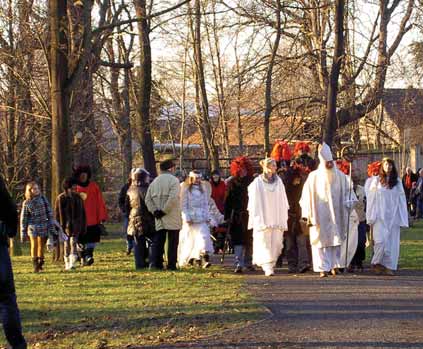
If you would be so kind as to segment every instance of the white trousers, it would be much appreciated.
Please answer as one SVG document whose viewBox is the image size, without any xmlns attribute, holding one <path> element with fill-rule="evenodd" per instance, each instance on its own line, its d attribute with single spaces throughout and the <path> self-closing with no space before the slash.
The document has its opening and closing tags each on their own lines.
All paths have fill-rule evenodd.
<svg viewBox="0 0 423 349">
<path fill-rule="evenodd" d="M 312 249 L 313 265 L 313 270 L 316 272 L 329 272 L 334 268 L 338 268 L 340 265 L 341 250 L 341 246 L 335 246 L 329 247 L 319 248 L 311 244 Z"/>
</svg>

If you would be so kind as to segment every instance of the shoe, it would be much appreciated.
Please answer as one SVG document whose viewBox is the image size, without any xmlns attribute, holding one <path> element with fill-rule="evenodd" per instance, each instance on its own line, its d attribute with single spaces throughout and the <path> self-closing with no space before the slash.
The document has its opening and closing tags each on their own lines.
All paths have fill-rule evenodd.
<svg viewBox="0 0 423 349">
<path fill-rule="evenodd" d="M 310 266 L 306 265 L 307 266 L 304 266 L 299 269 L 299 273 L 305 273 L 309 271 L 310 270 Z"/>
<path fill-rule="evenodd" d="M 94 250 L 93 248 L 88 248 L 87 250 L 86 248 L 84 259 L 84 265 L 86 266 L 90 266 L 95 263 L 94 262 L 93 254 Z"/>
<path fill-rule="evenodd" d="M 70 263 L 70 259 L 69 255 L 67 258 L 65 255 L 64 259 L 65 265 L 65 269 L 66 271 L 71 270 Z"/>
<path fill-rule="evenodd" d="M 376 265 L 372 265 L 372 269 L 375 274 L 380 275 L 384 273 L 385 271 L 385 267 L 383 265 L 379 264 L 374 264 Z"/>
<path fill-rule="evenodd" d="M 242 267 L 238 265 L 238 267 L 237 265 L 234 271 L 234 273 L 242 273 L 243 272 Z"/>
<path fill-rule="evenodd" d="M 202 268 L 205 269 L 210 267 L 211 265 L 209 256 L 207 253 L 201 256 Z"/>
<path fill-rule="evenodd" d="M 320 272 L 319 278 L 320 277 L 321 278 L 328 277 L 328 272 L 324 271 L 325 272 Z"/>
<path fill-rule="evenodd" d="M 128 248 L 126 251 L 126 255 L 129 256 L 131 253 L 131 249 Z"/>
<path fill-rule="evenodd" d="M 44 259 L 44 257 L 38 257 L 38 266 L 40 271 L 44 270 L 43 269 L 43 266 L 45 262 Z"/>
<path fill-rule="evenodd" d="M 39 266 L 38 257 L 33 257 L 35 258 L 32 258 L 33 265 L 33 269 L 34 273 L 38 273 L 40 271 Z"/>
<path fill-rule="evenodd" d="M 394 271 L 388 268 L 385 268 L 384 273 L 386 275 L 393 276 L 396 274 L 393 272 Z"/>
<path fill-rule="evenodd" d="M 274 274 L 275 276 L 274 271 L 270 270 L 266 270 L 265 272 L 265 276 L 267 277 L 274 276 Z"/>
<path fill-rule="evenodd" d="M 257 270 L 256 269 L 254 266 L 250 265 L 251 266 L 246 267 L 247 270 L 252 272 Z"/>
<path fill-rule="evenodd" d="M 70 269 L 75 269 L 77 265 L 78 257 L 76 254 L 71 254 L 69 257 L 69 263 Z"/>
<path fill-rule="evenodd" d="M 337 268 L 333 268 L 330 272 L 333 276 L 335 276 L 339 274 L 339 270 Z"/>
</svg>

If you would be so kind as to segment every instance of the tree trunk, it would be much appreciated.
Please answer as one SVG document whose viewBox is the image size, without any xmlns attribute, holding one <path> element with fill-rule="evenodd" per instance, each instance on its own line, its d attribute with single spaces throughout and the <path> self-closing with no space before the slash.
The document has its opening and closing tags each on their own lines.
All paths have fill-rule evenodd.
<svg viewBox="0 0 423 349">
<path fill-rule="evenodd" d="M 103 177 L 101 174 L 101 165 L 98 142 L 101 138 L 100 129 L 96 123 L 94 108 L 94 89 L 93 76 L 94 72 L 97 68 L 97 59 L 92 52 L 85 52 L 86 49 L 84 41 L 92 32 L 91 15 L 92 2 L 88 1 L 82 6 L 78 6 L 73 3 L 69 3 L 68 10 L 68 19 L 71 23 L 70 27 L 72 40 L 70 54 L 68 58 L 68 67 L 77 70 L 77 66 L 81 64 L 82 56 L 87 55 L 86 65 L 84 71 L 72 83 L 72 87 L 67 89 L 66 93 L 70 96 L 69 112 L 72 129 L 74 134 L 81 133 L 82 137 L 77 145 L 73 150 L 73 166 L 76 167 L 83 164 L 91 167 L 92 172 L 94 179 L 101 182 Z"/>
<path fill-rule="evenodd" d="M 344 0 L 336 0 L 335 5 L 335 21 L 334 25 L 335 29 L 335 43 L 333 61 L 330 74 L 329 81 L 327 101 L 327 113 L 325 121 L 325 125 L 323 131 L 323 141 L 330 146 L 332 145 L 336 131 L 338 127 L 338 122 L 336 114 L 337 104 L 338 82 L 343 58 L 344 48 L 344 11 L 345 5 Z"/>
<path fill-rule="evenodd" d="M 70 174 L 70 160 L 69 121 L 68 116 L 67 101 L 65 97 L 64 87 L 67 77 L 67 69 L 68 65 L 66 51 L 67 43 L 64 25 L 66 18 L 67 0 L 49 0 L 51 45 L 50 54 L 51 95 L 52 135 L 52 192 L 51 194 L 52 202 L 61 191 L 61 183 L 65 176 Z"/>
<path fill-rule="evenodd" d="M 200 95 L 200 103 L 202 115 L 204 132 L 210 153 L 211 159 L 211 169 L 214 170 L 219 168 L 219 158 L 218 151 L 214 143 L 214 137 L 211 125 L 209 111 L 209 106 L 206 87 L 203 61 L 201 43 L 201 7 L 200 0 L 195 0 L 195 30 L 194 51 L 198 83 Z"/>
<path fill-rule="evenodd" d="M 277 8 L 275 12 L 276 16 L 276 30 L 277 30 L 270 60 L 267 71 L 266 79 L 265 94 L 265 103 L 264 126 L 264 149 L 266 156 L 270 153 L 271 149 L 270 138 L 270 119 L 273 108 L 272 97 L 272 80 L 273 70 L 278 49 L 280 44 L 281 34 L 281 4 L 280 0 L 276 0 Z"/>
<path fill-rule="evenodd" d="M 134 3 L 137 17 L 142 19 L 137 23 L 138 29 L 140 53 L 139 64 L 139 83 L 138 87 L 139 93 L 139 97 L 136 114 L 137 123 L 140 131 L 141 150 L 144 162 L 144 167 L 150 172 L 153 177 L 157 175 L 154 151 L 154 146 L 151 127 L 150 106 L 151 102 L 152 80 L 152 64 L 150 38 L 150 26 L 147 17 L 146 0 L 134 0 Z"/>
</svg>

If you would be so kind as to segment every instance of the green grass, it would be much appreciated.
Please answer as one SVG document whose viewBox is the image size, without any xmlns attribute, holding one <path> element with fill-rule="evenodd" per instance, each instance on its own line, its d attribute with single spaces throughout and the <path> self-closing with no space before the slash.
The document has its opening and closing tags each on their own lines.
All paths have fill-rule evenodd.
<svg viewBox="0 0 423 349">
<path fill-rule="evenodd" d="M 400 268 L 415 269 L 423 269 L 423 221 L 421 220 L 414 223 L 412 227 L 407 229 L 402 230 L 401 235 L 400 260 L 399 261 Z"/>
<path fill-rule="evenodd" d="M 264 316 L 264 309 L 254 302 L 244 288 L 242 277 L 227 273 L 216 265 L 207 270 L 189 269 L 175 272 L 143 271 L 135 271 L 133 265 L 133 256 L 128 257 L 124 254 L 125 242 L 116 234 L 112 234 L 97 247 L 94 266 L 81 268 L 71 272 L 65 272 L 61 266 L 52 264 L 48 254 L 44 272 L 37 274 L 32 273 L 30 257 L 26 256 L 13 258 L 15 281 L 25 335 L 32 348 L 42 349 L 75 348 L 127 348 L 151 344 L 190 340 L 246 324 Z M 6 342 L 0 333 L 0 343 Z M 27 255 L 27 246 L 23 250 Z"/>
</svg>

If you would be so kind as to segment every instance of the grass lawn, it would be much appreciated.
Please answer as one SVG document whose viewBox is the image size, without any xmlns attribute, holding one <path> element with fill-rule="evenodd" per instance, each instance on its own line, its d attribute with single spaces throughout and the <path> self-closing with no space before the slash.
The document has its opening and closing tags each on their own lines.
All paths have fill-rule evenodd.
<svg viewBox="0 0 423 349">
<path fill-rule="evenodd" d="M 116 233 L 112 233 L 97 247 L 94 266 L 81 268 L 71 272 L 64 272 L 63 267 L 50 263 L 51 256 L 47 255 L 44 273 L 32 274 L 28 246 L 24 247 L 25 256 L 12 258 L 19 305 L 23 322 L 24 331 L 31 348 L 43 349 L 74 348 L 102 349 L 111 348 L 128 348 L 149 344 L 171 342 L 201 337 L 246 324 L 264 316 L 264 309 L 254 302 L 244 289 L 242 277 L 227 273 L 216 265 L 207 270 L 189 269 L 175 272 L 135 271 L 133 265 L 133 257 L 124 255 L 125 243 Z M 4 334 L 0 332 L 0 347 L 5 344 Z M 118 231 L 118 225 L 108 227 L 110 231 Z"/>
<path fill-rule="evenodd" d="M 423 269 L 423 221 L 421 220 L 414 223 L 412 227 L 407 229 L 402 230 L 401 234 L 401 238 L 400 257 L 399 264 L 400 268 L 415 269 Z"/>
</svg>

